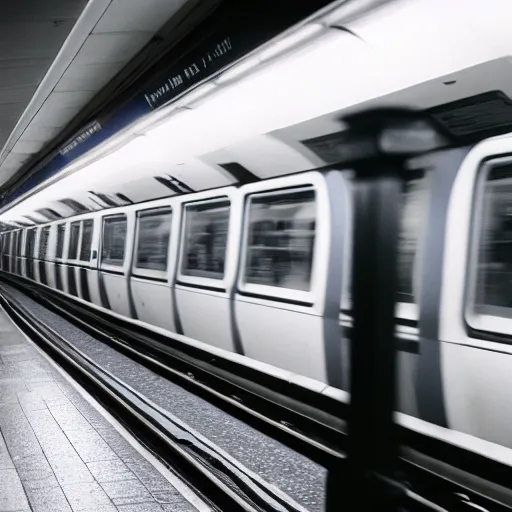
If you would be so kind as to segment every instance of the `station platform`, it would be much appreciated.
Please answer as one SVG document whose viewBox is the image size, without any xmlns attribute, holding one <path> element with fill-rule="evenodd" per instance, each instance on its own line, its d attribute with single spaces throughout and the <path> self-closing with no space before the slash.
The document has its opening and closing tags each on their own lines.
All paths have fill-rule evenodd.
<svg viewBox="0 0 512 512">
<path fill-rule="evenodd" d="M 0 310 L 0 512 L 165 512 L 211 510 L 185 483 L 161 464 L 148 452 L 113 418 L 59 368 L 15 326 L 5 312 Z"/>
<path fill-rule="evenodd" d="M 220 457 L 225 463 L 233 466 L 244 478 L 258 486 L 269 489 L 292 509 L 302 512 L 322 512 L 325 508 L 327 470 L 322 466 L 228 413 L 211 403 L 91 336 L 63 318 L 26 295 L 20 289 L 1 282 L 0 289 L 26 308 L 44 324 L 64 338 L 68 344 L 142 397 L 145 403 L 165 413 L 165 417 L 174 424 L 182 427 L 189 439 Z M 77 395 L 71 391 L 61 391 L 64 395 L 69 392 L 73 398 Z M 131 468 L 131 463 L 125 462 L 121 455 L 117 457 Z M 60 389 L 62 378 L 54 385 Z M 98 428 L 94 423 L 90 426 L 98 432 Z M 104 440 L 108 443 L 110 439 L 105 436 Z M 158 494 L 152 493 L 157 500 Z M 87 411 L 83 415 L 87 420 Z M 163 510 L 175 510 L 170 507 Z M 25 393 L 29 391 L 22 388 Z"/>
</svg>

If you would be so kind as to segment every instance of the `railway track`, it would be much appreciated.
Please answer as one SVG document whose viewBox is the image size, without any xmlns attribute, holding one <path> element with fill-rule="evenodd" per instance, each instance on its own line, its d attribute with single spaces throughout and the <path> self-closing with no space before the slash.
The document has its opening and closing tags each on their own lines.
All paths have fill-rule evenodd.
<svg viewBox="0 0 512 512">
<path fill-rule="evenodd" d="M 343 478 L 346 442 L 345 423 L 347 408 L 342 402 L 291 386 L 279 390 L 278 379 L 260 376 L 252 381 L 255 371 L 245 371 L 242 378 L 232 370 L 236 363 L 223 361 L 193 347 L 183 351 L 163 343 L 162 336 L 123 323 L 80 304 L 59 297 L 57 293 L 21 279 L 5 276 L 5 280 L 95 338 L 224 410 L 315 461 Z M 143 442 L 195 486 L 202 495 L 216 497 L 212 504 L 219 510 L 299 510 L 291 500 L 245 475 L 221 456 L 199 442 L 192 443 L 189 434 L 164 416 L 166 412 L 159 410 L 68 343 L 61 335 L 45 325 L 5 290 L 0 288 L 0 303 L 27 334 L 55 357 L 79 381 L 89 388 Z M 436 510 L 470 510 L 476 506 L 491 511 L 512 510 L 512 494 L 507 490 L 512 477 L 512 468 L 448 443 L 421 434 L 401 426 L 399 434 L 403 445 L 400 469 L 409 485 L 406 494 L 409 510 L 431 510 L 435 503 Z"/>
</svg>

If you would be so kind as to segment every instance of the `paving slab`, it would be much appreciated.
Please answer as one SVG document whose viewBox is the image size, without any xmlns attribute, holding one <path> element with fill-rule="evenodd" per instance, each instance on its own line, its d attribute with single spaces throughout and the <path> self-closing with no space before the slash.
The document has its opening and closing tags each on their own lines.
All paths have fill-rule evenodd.
<svg viewBox="0 0 512 512">
<path fill-rule="evenodd" d="M 145 451 L 133 439 L 129 442 L 127 435 L 109 416 L 91 403 L 91 399 L 59 371 L 14 325 L 4 311 L 0 310 L 0 512 L 120 512 L 209 511 L 208 505 L 196 507 L 199 501 L 188 488 L 185 497 L 181 491 L 187 486 L 173 476 L 157 469 Z"/>
</svg>

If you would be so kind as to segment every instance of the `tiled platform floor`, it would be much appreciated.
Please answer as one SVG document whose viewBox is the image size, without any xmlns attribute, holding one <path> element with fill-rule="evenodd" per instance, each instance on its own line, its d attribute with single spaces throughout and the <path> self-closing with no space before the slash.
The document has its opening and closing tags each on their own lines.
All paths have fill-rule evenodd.
<svg viewBox="0 0 512 512">
<path fill-rule="evenodd" d="M 75 388 L 21 333 L 2 310 L 0 310 L 0 512 L 116 512 L 184 512 L 209 509 L 182 484 L 173 480 L 179 490 L 101 414 Z M 188 501 L 181 493 L 188 495 Z"/>
</svg>

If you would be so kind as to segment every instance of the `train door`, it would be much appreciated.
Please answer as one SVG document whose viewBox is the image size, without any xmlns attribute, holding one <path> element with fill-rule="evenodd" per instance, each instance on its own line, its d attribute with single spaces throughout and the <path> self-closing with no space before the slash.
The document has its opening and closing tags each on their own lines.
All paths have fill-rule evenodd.
<svg viewBox="0 0 512 512">
<path fill-rule="evenodd" d="M 5 268 L 4 260 L 5 246 L 5 237 L 6 233 L 2 232 L 1 234 L 0 232 L 0 248 L 1 252 L 0 257 L 0 267 L 3 271 L 7 270 Z"/>
<path fill-rule="evenodd" d="M 79 258 L 80 262 L 80 294 L 81 298 L 87 301 L 100 306 L 102 305 L 99 286 L 98 269 L 98 243 L 100 227 L 100 218 L 86 219 L 82 221 L 82 233 Z"/>
<path fill-rule="evenodd" d="M 170 279 L 173 267 L 170 263 L 170 244 L 173 210 L 169 204 L 163 203 L 161 205 L 147 209 L 137 211 L 135 232 L 134 253 L 130 283 L 134 304 L 138 319 L 147 323 L 164 328 L 172 332 L 176 332 L 176 327 L 174 311 L 175 305 L 170 284 Z"/>
<path fill-rule="evenodd" d="M 8 232 L 4 233 L 4 241 L 2 249 L 2 263 L 3 269 L 7 272 L 11 271 L 10 270 L 10 239 L 12 234 L 9 230 Z"/>
<path fill-rule="evenodd" d="M 49 266 L 51 263 L 47 262 L 48 256 L 49 244 L 50 230 L 50 226 L 46 226 L 39 229 L 39 238 L 37 250 L 37 260 L 38 274 L 39 282 L 44 285 L 49 285 L 48 278 Z"/>
<path fill-rule="evenodd" d="M 462 165 L 453 186 L 451 202 L 449 206 L 444 257 L 440 333 L 442 344 L 442 370 L 447 419 L 450 427 L 512 448 L 512 396 L 509 391 L 512 384 L 512 209 L 512 136 L 486 140 L 472 150 Z"/>
<path fill-rule="evenodd" d="M 134 212 L 125 212 L 102 216 L 101 255 L 99 277 L 100 292 L 104 295 L 102 301 L 106 307 L 126 317 L 135 317 L 128 281 L 133 243 L 134 219 Z"/>
<path fill-rule="evenodd" d="M 46 226 L 42 231 L 42 235 L 44 242 L 44 246 L 42 249 L 42 257 L 44 261 L 45 280 L 45 284 L 51 288 L 55 288 L 55 249 L 56 229 L 55 225 Z M 44 235 L 45 230 L 46 234 Z"/>
<path fill-rule="evenodd" d="M 233 323 L 233 309 L 232 292 L 236 271 L 242 211 L 241 203 L 236 189 L 228 188 L 195 195 L 194 199 L 182 203 L 180 226 L 181 230 L 179 254 L 174 286 L 177 312 L 183 334 L 200 341 L 231 351 L 240 352 Z"/>
<path fill-rule="evenodd" d="M 54 266 L 54 278 L 55 288 L 60 291 L 67 291 L 64 285 L 65 279 L 67 283 L 67 275 L 66 277 L 67 268 L 64 262 L 64 248 L 66 228 L 66 223 L 60 223 L 55 226 L 55 237 Z"/>
<path fill-rule="evenodd" d="M 245 200 L 244 223 L 239 270 L 235 300 L 236 321 L 243 353 L 249 357 L 337 387 L 342 387 L 342 365 L 341 332 L 339 320 L 343 266 L 343 255 L 346 251 L 349 227 L 349 194 L 346 181 L 341 172 L 331 171 L 326 173 L 312 172 L 244 186 Z"/>
<path fill-rule="evenodd" d="M 13 273 L 13 275 L 16 271 L 16 253 L 18 234 L 18 230 L 12 232 L 11 239 L 11 244 L 9 252 L 10 258 L 9 268 L 9 272 Z"/>
<path fill-rule="evenodd" d="M 78 267 L 79 263 L 78 258 L 81 233 L 81 221 L 74 221 L 69 224 L 69 237 L 66 264 L 66 272 L 67 290 L 70 295 L 77 297 L 79 297 L 78 286 Z"/>
<path fill-rule="evenodd" d="M 16 269 L 15 271 L 17 275 L 21 276 L 22 274 L 22 251 L 23 243 L 24 231 L 26 230 L 20 229 L 18 233 L 16 248 Z"/>
<path fill-rule="evenodd" d="M 26 259 L 25 255 L 28 238 L 28 231 L 27 229 L 23 229 L 22 246 L 21 244 L 20 256 L 21 274 L 19 274 L 23 277 L 28 277 L 27 274 L 27 268 Z"/>
<path fill-rule="evenodd" d="M 35 275 L 34 256 L 36 237 L 36 228 L 31 228 L 27 230 L 25 248 L 25 264 L 26 276 L 28 279 L 35 280 Z"/>
</svg>

